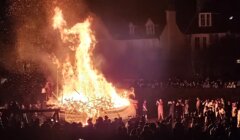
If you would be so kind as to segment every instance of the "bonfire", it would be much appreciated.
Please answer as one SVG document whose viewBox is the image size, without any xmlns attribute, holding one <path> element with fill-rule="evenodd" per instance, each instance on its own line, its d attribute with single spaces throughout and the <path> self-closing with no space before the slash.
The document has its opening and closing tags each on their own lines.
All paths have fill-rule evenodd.
<svg viewBox="0 0 240 140">
<path fill-rule="evenodd" d="M 68 120 L 76 122 L 81 121 L 85 121 L 89 118 L 96 118 L 100 116 L 106 115 L 114 117 L 120 116 L 124 117 L 131 116 L 135 114 L 135 110 L 128 96 L 131 91 L 123 89 L 119 89 L 113 86 L 113 84 L 106 80 L 103 74 L 95 68 L 93 64 L 92 59 L 94 57 L 92 52 L 96 44 L 96 39 L 91 29 L 92 17 L 87 18 L 84 22 L 76 23 L 72 28 L 68 28 L 67 23 L 64 18 L 62 11 L 59 7 L 56 7 L 54 11 L 55 13 L 53 17 L 53 26 L 54 30 L 60 34 L 61 39 L 63 43 L 70 44 L 68 47 L 74 52 L 74 63 L 70 61 L 68 57 L 66 58 L 64 62 L 60 62 L 56 55 L 54 58 L 54 63 L 57 64 L 61 75 L 60 84 L 60 94 L 56 99 L 52 99 L 48 102 L 52 104 L 59 107 L 63 110 L 69 114 L 79 115 L 79 117 L 75 117 Z"/>
</svg>

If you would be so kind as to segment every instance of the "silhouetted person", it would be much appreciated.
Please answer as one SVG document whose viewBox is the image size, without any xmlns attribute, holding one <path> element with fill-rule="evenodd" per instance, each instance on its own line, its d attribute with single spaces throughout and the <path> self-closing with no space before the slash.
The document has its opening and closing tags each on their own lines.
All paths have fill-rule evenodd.
<svg viewBox="0 0 240 140">
<path fill-rule="evenodd" d="M 145 99 L 142 106 L 143 117 L 144 116 L 146 120 L 148 119 L 147 115 L 148 111 L 147 106 L 147 101 Z"/>
<path fill-rule="evenodd" d="M 164 112 L 163 103 L 162 99 L 160 99 L 156 101 L 156 103 L 158 110 L 158 120 L 160 121 L 164 119 Z"/>
</svg>

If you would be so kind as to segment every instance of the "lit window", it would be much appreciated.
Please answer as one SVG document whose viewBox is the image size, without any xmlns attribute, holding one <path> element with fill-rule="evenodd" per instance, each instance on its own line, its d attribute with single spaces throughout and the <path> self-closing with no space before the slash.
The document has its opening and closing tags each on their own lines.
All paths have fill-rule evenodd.
<svg viewBox="0 0 240 140">
<path fill-rule="evenodd" d="M 147 23 L 146 24 L 146 34 L 149 35 L 154 35 L 155 33 L 155 26 L 151 19 L 148 19 Z"/>
<path fill-rule="evenodd" d="M 155 34 L 154 25 L 149 25 L 146 27 L 146 31 L 147 35 L 154 35 Z"/>
<path fill-rule="evenodd" d="M 212 14 L 210 13 L 199 13 L 199 27 L 208 27 L 212 26 Z"/>
<path fill-rule="evenodd" d="M 200 21 L 201 19 L 200 24 L 201 26 L 205 26 L 205 15 L 200 15 Z"/>
<path fill-rule="evenodd" d="M 206 14 L 206 26 L 211 26 L 211 15 L 210 14 Z"/>
</svg>

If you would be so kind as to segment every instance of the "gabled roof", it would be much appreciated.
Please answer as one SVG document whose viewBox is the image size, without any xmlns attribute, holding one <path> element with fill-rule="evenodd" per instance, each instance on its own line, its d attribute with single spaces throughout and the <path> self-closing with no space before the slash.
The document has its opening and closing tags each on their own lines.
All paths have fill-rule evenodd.
<svg viewBox="0 0 240 140">
<path fill-rule="evenodd" d="M 125 20 L 121 22 L 116 23 L 114 27 L 110 27 L 111 34 L 113 35 L 115 39 L 134 39 L 151 38 L 159 38 L 160 35 L 164 27 L 164 23 L 160 19 L 160 17 L 147 17 L 144 16 L 135 18 L 137 17 L 131 19 Z M 149 20 L 150 21 L 155 25 L 155 35 L 147 35 L 146 32 L 146 24 Z M 130 35 L 129 32 L 129 27 L 130 25 L 135 27 L 135 33 L 134 35 Z"/>
<path fill-rule="evenodd" d="M 150 19 L 152 18 L 148 18 L 145 24 L 145 26 L 153 26 L 151 25 L 155 26 L 155 23 Z"/>
</svg>

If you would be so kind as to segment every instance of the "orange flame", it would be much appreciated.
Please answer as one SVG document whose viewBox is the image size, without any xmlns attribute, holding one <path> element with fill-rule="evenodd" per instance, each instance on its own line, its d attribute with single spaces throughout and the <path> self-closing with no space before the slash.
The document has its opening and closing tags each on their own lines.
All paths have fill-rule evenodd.
<svg viewBox="0 0 240 140">
<path fill-rule="evenodd" d="M 58 97 L 58 102 L 62 102 L 67 109 L 73 109 L 79 112 L 84 113 L 89 117 L 96 117 L 101 115 L 106 110 L 110 110 L 116 108 L 122 108 L 130 106 L 130 102 L 127 96 L 128 91 L 124 90 L 121 91 L 122 95 L 118 94 L 116 88 L 104 78 L 104 76 L 97 71 L 94 67 L 91 59 L 92 55 L 92 51 L 96 44 L 96 40 L 90 28 L 91 24 L 91 18 L 86 19 L 83 23 L 78 23 L 69 29 L 66 27 L 67 25 L 66 21 L 64 20 L 62 12 L 60 8 L 56 7 L 55 10 L 55 14 L 53 18 L 53 28 L 59 31 L 63 42 L 73 44 L 68 46 L 68 47 L 75 52 L 75 61 L 73 65 L 70 60 L 66 59 L 61 65 L 59 61 L 55 60 L 60 66 L 62 77 L 61 85 L 62 87 L 61 94 L 63 95 Z"/>
</svg>

